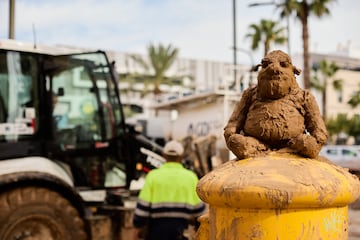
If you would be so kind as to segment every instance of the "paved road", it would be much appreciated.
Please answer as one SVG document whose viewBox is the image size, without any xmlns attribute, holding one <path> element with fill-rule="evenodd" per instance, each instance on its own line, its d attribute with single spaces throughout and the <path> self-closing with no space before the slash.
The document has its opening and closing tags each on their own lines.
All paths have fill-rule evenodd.
<svg viewBox="0 0 360 240">
<path fill-rule="evenodd" d="M 357 201 L 349 206 L 349 240 L 360 240 L 360 197 Z"/>
</svg>

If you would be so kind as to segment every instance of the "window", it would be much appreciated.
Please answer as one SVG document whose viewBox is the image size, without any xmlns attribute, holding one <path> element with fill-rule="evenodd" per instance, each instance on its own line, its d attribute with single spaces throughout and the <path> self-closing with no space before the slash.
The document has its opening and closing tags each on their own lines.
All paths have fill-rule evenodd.
<svg viewBox="0 0 360 240">
<path fill-rule="evenodd" d="M 49 58 L 46 80 L 47 91 L 53 95 L 54 105 L 52 113 L 52 118 L 54 119 L 55 139 L 61 145 L 66 148 L 78 148 L 96 142 L 106 141 L 114 137 L 119 128 L 115 128 L 122 120 L 122 113 L 119 107 L 119 99 L 116 94 L 115 90 L 116 86 L 112 78 L 111 69 L 107 63 L 104 55 L 99 53 L 88 53 L 86 54 L 79 54 L 59 56 L 54 58 Z"/>
<path fill-rule="evenodd" d="M 337 149 L 329 149 L 325 152 L 329 155 L 331 155 L 336 156 L 337 154 Z"/>
<path fill-rule="evenodd" d="M 342 154 L 343 156 L 347 156 L 356 157 L 357 155 L 357 153 L 355 151 L 347 149 L 342 149 Z"/>
<path fill-rule="evenodd" d="M 342 103 L 343 101 L 343 95 L 342 91 L 338 91 L 337 94 L 337 99 L 339 103 Z"/>
<path fill-rule="evenodd" d="M 39 113 L 39 103 L 36 98 L 38 89 L 37 84 L 38 67 L 36 59 L 30 54 L 9 51 L 7 52 L 0 52 L 0 63 L 0 139 L 13 141 L 25 138 L 35 134 L 37 130 L 37 125 Z"/>
<path fill-rule="evenodd" d="M 57 135 L 55 139 L 61 143 L 66 147 L 75 148 L 77 144 L 81 143 L 97 141 L 101 141 L 101 133 L 100 120 L 98 114 L 99 107 L 95 92 L 91 86 L 93 85 L 91 79 L 84 66 L 80 66 L 61 72 L 52 77 L 52 88 L 50 91 L 53 95 L 53 110 L 52 114 L 54 122 L 54 128 Z M 77 82 L 81 80 L 86 85 L 82 86 L 76 86 Z"/>
</svg>

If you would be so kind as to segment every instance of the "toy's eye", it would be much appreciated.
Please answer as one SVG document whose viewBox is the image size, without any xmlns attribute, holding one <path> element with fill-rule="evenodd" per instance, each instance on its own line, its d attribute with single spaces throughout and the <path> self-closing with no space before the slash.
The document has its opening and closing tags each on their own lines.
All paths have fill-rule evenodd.
<svg viewBox="0 0 360 240">
<path fill-rule="evenodd" d="M 280 61 L 280 66 L 285 68 L 289 66 L 289 63 L 284 61 L 282 61 L 281 63 Z"/>
<path fill-rule="evenodd" d="M 262 61 L 261 63 L 261 67 L 264 68 L 268 67 L 269 63 L 269 61 Z"/>
</svg>

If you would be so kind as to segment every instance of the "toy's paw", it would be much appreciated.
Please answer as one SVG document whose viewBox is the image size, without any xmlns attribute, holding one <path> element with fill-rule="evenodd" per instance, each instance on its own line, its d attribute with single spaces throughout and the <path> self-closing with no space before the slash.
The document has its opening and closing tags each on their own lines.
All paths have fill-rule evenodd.
<svg viewBox="0 0 360 240">
<path fill-rule="evenodd" d="M 304 156 L 312 158 L 317 158 L 318 154 L 321 149 L 322 145 L 318 143 L 314 137 L 310 135 L 306 134 L 303 134 L 290 141 L 290 148 L 294 149 L 295 150 L 300 154 Z"/>
<path fill-rule="evenodd" d="M 242 159 L 256 156 L 257 155 L 262 152 L 266 151 L 268 148 L 266 145 L 255 138 L 247 136 L 244 136 L 240 134 L 233 134 L 233 135 L 229 137 L 227 142 L 226 142 L 228 147 L 234 154 L 238 159 Z"/>
<path fill-rule="evenodd" d="M 229 128 L 225 128 L 224 133 L 224 135 L 223 133 L 226 142 L 228 141 L 230 137 L 236 133 L 236 128 L 234 127 L 227 127 Z"/>
</svg>

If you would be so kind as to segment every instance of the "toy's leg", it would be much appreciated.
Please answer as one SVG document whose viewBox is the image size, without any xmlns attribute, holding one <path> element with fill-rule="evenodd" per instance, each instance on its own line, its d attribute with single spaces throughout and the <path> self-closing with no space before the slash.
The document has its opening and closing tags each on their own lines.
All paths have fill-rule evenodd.
<svg viewBox="0 0 360 240">
<path fill-rule="evenodd" d="M 242 159 L 246 158 L 253 157 L 264 151 L 268 150 L 268 148 L 266 145 L 255 138 L 248 136 L 244 136 L 240 134 L 234 134 L 229 137 L 227 142 L 226 143 L 228 147 L 234 154 L 239 160 Z"/>
<path fill-rule="evenodd" d="M 290 148 L 294 149 L 300 154 L 304 156 L 312 158 L 316 158 L 318 155 L 321 149 L 322 145 L 318 143 L 314 137 L 310 135 L 306 134 L 301 134 L 303 135 L 300 135 L 295 139 L 290 142 Z"/>
</svg>

